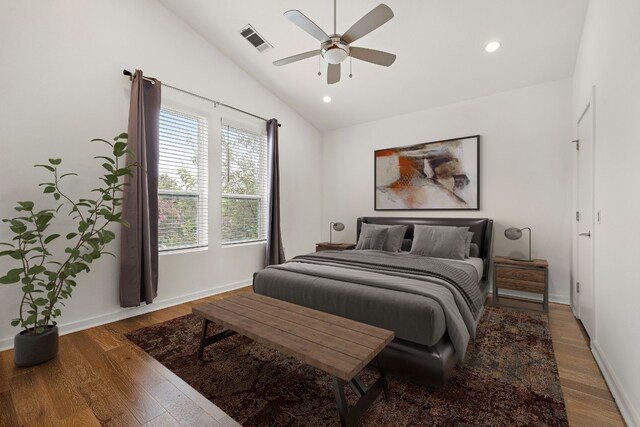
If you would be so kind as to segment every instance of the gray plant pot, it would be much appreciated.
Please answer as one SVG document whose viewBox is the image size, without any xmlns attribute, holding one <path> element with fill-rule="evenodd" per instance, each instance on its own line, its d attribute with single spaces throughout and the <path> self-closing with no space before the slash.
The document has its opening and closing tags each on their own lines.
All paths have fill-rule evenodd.
<svg viewBox="0 0 640 427">
<path fill-rule="evenodd" d="M 58 327 L 54 326 L 48 328 L 44 333 L 33 335 L 28 335 L 27 331 L 23 331 L 16 335 L 14 339 L 14 362 L 17 367 L 26 367 L 36 365 L 52 359 L 57 356 L 58 348 Z"/>
</svg>

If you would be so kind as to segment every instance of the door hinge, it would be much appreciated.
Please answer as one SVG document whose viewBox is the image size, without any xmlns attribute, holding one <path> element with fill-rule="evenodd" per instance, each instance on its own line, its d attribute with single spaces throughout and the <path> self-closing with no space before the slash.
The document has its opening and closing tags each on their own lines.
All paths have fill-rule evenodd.
<svg viewBox="0 0 640 427">
<path fill-rule="evenodd" d="M 580 293 L 580 282 L 577 282 L 577 293 Z"/>
<path fill-rule="evenodd" d="M 580 216 L 579 211 L 576 211 L 576 221 L 579 221 L 580 220 Z"/>
</svg>

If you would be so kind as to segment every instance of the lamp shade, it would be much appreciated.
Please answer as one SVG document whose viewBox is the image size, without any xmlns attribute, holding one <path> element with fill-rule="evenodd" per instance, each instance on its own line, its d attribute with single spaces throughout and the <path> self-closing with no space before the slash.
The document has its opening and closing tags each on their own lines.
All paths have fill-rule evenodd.
<svg viewBox="0 0 640 427">
<path fill-rule="evenodd" d="M 514 227 L 510 227 L 512 228 L 507 228 L 504 233 L 505 237 L 506 237 L 511 240 L 517 240 L 521 238 L 522 236 L 522 230 Z"/>
</svg>

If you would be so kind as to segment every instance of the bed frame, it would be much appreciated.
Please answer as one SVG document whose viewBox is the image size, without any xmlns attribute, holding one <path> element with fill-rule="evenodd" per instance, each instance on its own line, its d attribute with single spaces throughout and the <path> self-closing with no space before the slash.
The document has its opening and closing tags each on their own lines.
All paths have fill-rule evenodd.
<svg viewBox="0 0 640 427">
<path fill-rule="evenodd" d="M 396 338 L 379 354 L 379 361 L 387 372 L 428 386 L 432 388 L 437 388 L 444 385 L 458 362 L 458 358 L 447 333 L 441 340 L 433 346 L 427 346 Z M 413 239 L 414 224 L 425 225 L 469 227 L 469 231 L 474 232 L 472 242 L 478 244 L 480 251 L 480 256 L 484 261 L 484 269 L 480 284 L 484 297 L 489 292 L 489 274 L 491 270 L 493 231 L 493 220 L 486 218 L 419 218 L 397 217 L 362 217 L 357 219 L 357 237 L 359 237 L 361 229 L 363 223 L 385 225 L 407 225 L 405 239 Z"/>
</svg>

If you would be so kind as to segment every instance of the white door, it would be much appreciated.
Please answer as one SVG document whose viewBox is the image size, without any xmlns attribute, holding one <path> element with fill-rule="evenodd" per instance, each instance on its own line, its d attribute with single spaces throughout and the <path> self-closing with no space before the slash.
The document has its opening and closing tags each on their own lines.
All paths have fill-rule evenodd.
<svg viewBox="0 0 640 427">
<path fill-rule="evenodd" d="M 592 340 L 595 338 L 595 303 L 594 280 L 594 152 L 594 120 L 593 95 L 591 101 L 578 122 L 577 201 L 578 211 L 577 234 L 577 289 L 578 314 L 587 332 Z"/>
</svg>

